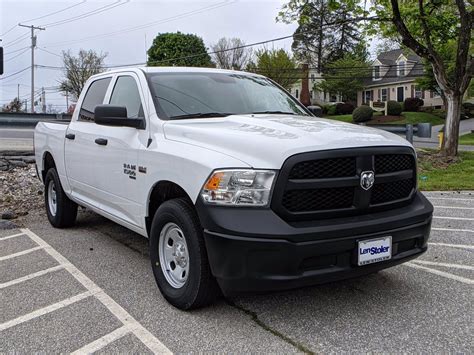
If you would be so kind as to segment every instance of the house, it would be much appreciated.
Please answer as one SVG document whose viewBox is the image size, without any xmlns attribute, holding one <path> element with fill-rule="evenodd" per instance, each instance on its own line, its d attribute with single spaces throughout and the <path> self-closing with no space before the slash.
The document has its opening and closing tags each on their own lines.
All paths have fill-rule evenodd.
<svg viewBox="0 0 474 355">
<path fill-rule="evenodd" d="M 314 85 L 322 81 L 322 75 L 315 69 L 307 69 L 307 73 L 308 71 L 307 89 L 309 92 L 309 97 L 311 105 L 322 105 L 327 104 L 333 102 L 340 102 L 341 98 L 336 95 L 331 95 L 327 93 L 318 91 L 314 89 Z M 298 100 L 303 101 L 301 97 L 303 89 L 306 85 L 305 80 L 301 79 L 294 83 L 289 90 L 289 93 Z M 303 73 L 305 72 L 304 67 L 301 69 Z"/>
<path fill-rule="evenodd" d="M 416 97 L 424 100 L 424 106 L 430 106 L 440 108 L 443 104 L 442 98 L 435 92 L 423 90 L 416 85 L 415 79 L 423 74 L 423 64 L 421 58 L 412 52 L 402 49 L 396 49 L 379 54 L 372 64 L 372 74 L 370 78 L 364 79 L 364 90 L 358 92 L 357 99 L 357 106 L 364 104 L 369 104 L 370 101 L 380 102 L 391 101 L 403 102 L 407 98 L 412 98 Z"/>
</svg>

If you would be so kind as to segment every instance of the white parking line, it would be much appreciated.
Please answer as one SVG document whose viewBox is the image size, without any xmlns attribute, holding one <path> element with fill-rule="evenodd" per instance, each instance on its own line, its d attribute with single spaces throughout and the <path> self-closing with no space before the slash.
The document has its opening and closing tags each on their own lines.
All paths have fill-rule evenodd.
<svg viewBox="0 0 474 355">
<path fill-rule="evenodd" d="M 28 254 L 35 251 L 44 248 L 41 246 L 37 246 L 23 251 L 8 255 L 1 257 L 0 256 L 0 261 L 8 260 L 9 259 L 24 255 Z"/>
<path fill-rule="evenodd" d="M 419 264 L 426 265 L 434 266 L 438 266 L 452 268 L 461 269 L 465 270 L 474 271 L 474 267 L 472 266 L 456 264 L 447 263 L 439 262 L 434 262 L 422 260 L 413 260 L 412 262 Z"/>
<path fill-rule="evenodd" d="M 103 348 L 114 341 L 119 339 L 127 334 L 131 332 L 130 328 L 126 326 L 123 326 L 107 334 L 102 337 L 71 353 L 71 355 L 91 354 Z"/>
<path fill-rule="evenodd" d="M 474 280 L 473 280 L 463 277 L 449 273 L 435 269 L 430 268 L 423 266 L 412 263 L 414 262 L 409 262 L 404 264 L 402 264 L 416 269 L 418 269 L 423 270 L 430 273 L 447 278 L 453 280 L 461 282 L 469 285 L 473 285 L 474 284 Z"/>
<path fill-rule="evenodd" d="M 87 291 L 77 295 L 61 301 L 48 306 L 37 310 L 27 314 L 11 320 L 4 323 L 0 324 L 0 331 L 2 331 L 20 324 L 39 317 L 70 305 L 88 297 L 92 295 L 92 291 Z"/>
<path fill-rule="evenodd" d="M 474 246 L 470 245 L 453 244 L 443 243 L 427 243 L 430 245 L 437 246 L 441 246 L 457 248 L 464 249 L 473 249 L 474 251 Z"/>
<path fill-rule="evenodd" d="M 474 207 L 466 207 L 450 206 L 440 206 L 434 205 L 435 208 L 451 209 L 455 209 L 470 210 L 474 210 Z"/>
<path fill-rule="evenodd" d="M 437 197 L 426 195 L 427 198 L 431 200 L 434 199 L 441 200 L 462 201 L 470 201 L 474 203 L 474 198 L 453 198 Z"/>
<path fill-rule="evenodd" d="M 116 302 L 90 279 L 72 264 L 63 256 L 38 236 L 28 229 L 22 229 L 20 230 L 29 236 L 29 237 L 39 245 L 44 248 L 44 250 L 69 272 L 87 289 L 101 302 L 105 305 L 112 314 L 116 317 L 141 341 L 154 353 L 167 354 L 171 354 L 170 350 L 136 320 L 121 306 Z"/>
<path fill-rule="evenodd" d="M 25 234 L 23 233 L 17 233 L 19 234 L 9 235 L 11 236 L 2 237 L 1 236 L 0 241 L 7 240 L 13 238 L 20 237 L 18 236 L 22 236 Z"/>
<path fill-rule="evenodd" d="M 29 275 L 16 279 L 4 283 L 0 283 L 0 289 L 1 289 L 17 284 L 30 280 L 37 277 L 42 276 L 51 272 L 52 272 L 63 269 L 65 268 L 61 265 L 60 265 L 53 267 L 33 273 Z"/>
<path fill-rule="evenodd" d="M 438 219 L 456 220 L 463 220 L 470 221 L 474 221 L 474 218 L 457 217 L 443 216 L 433 216 L 433 218 Z"/>
<path fill-rule="evenodd" d="M 474 233 L 474 230 L 466 229 L 462 229 L 444 228 L 433 227 L 430 229 L 437 231 L 448 231 L 459 232 L 463 232 Z"/>
</svg>

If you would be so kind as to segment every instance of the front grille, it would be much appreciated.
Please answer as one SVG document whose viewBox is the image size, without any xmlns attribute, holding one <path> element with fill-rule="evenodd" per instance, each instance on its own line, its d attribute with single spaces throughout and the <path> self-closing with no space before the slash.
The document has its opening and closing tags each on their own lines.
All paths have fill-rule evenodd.
<svg viewBox="0 0 474 355">
<path fill-rule="evenodd" d="M 355 157 L 344 157 L 346 158 L 323 159 L 319 160 L 305 161 L 296 164 L 291 171 L 289 178 L 292 179 L 311 179 L 322 178 L 341 177 L 354 176 L 356 173 L 356 161 Z"/>
<path fill-rule="evenodd" d="M 271 206 L 282 218 L 289 221 L 306 220 L 354 215 L 374 212 L 384 209 L 395 208 L 404 203 L 409 203 L 413 195 L 416 185 L 416 165 L 413 152 L 410 148 L 400 147 L 378 147 L 374 148 L 360 148 L 299 154 L 289 158 L 284 164 L 277 180 Z M 375 175 L 375 181 L 373 186 L 366 190 L 361 186 L 361 173 L 373 171 Z"/>
<path fill-rule="evenodd" d="M 332 188 L 324 189 L 302 190 L 294 190 L 286 191 L 283 198 L 283 206 L 288 210 L 292 212 L 299 212 L 350 208 L 353 203 L 354 188 L 346 187 L 344 188 Z"/>
<path fill-rule="evenodd" d="M 411 178 L 409 179 L 395 181 L 384 183 L 375 184 L 372 190 L 370 204 L 379 204 L 397 200 L 405 198 L 410 194 L 413 188 L 414 184 L 413 179 Z"/>
<path fill-rule="evenodd" d="M 385 155 L 379 155 L 375 156 L 374 161 L 374 172 L 377 174 L 381 174 L 388 173 L 405 170 L 413 169 L 414 163 L 414 158 L 412 155 L 404 154 L 389 154 Z"/>
</svg>

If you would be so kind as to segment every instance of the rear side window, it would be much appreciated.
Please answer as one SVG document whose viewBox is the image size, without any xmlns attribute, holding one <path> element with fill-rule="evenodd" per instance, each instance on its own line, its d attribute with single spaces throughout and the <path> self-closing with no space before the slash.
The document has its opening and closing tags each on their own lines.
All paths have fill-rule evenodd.
<svg viewBox="0 0 474 355">
<path fill-rule="evenodd" d="M 127 110 L 127 114 L 128 118 L 143 118 L 144 116 L 143 109 L 139 92 L 137 84 L 134 78 L 130 76 L 120 76 L 117 80 L 112 93 L 110 101 L 111 105 L 121 106 L 125 106 Z"/>
<path fill-rule="evenodd" d="M 79 112 L 79 121 L 85 121 L 94 122 L 94 111 L 96 106 L 103 104 L 104 99 L 109 83 L 110 85 L 111 78 L 99 79 L 93 82 L 89 87 L 82 103 L 81 108 Z"/>
</svg>

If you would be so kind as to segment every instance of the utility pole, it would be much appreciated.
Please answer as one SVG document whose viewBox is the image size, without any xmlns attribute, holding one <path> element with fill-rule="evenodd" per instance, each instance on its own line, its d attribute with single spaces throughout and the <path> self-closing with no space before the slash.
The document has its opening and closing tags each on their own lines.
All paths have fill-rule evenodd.
<svg viewBox="0 0 474 355">
<path fill-rule="evenodd" d="M 65 95 L 66 97 L 66 112 L 67 112 L 69 108 L 69 105 L 68 101 L 69 103 L 68 97 L 69 95 L 67 90 Z"/>
<path fill-rule="evenodd" d="M 34 113 L 34 72 L 35 68 L 34 61 L 34 52 L 36 45 L 36 36 L 34 35 L 34 31 L 35 29 L 40 30 L 45 30 L 45 28 L 39 27 L 32 25 L 25 25 L 19 24 L 19 26 L 29 28 L 31 29 L 31 113 Z"/>
<path fill-rule="evenodd" d="M 42 87 L 41 101 L 42 105 L 42 113 L 46 113 L 46 100 L 44 87 Z"/>
<path fill-rule="evenodd" d="M 19 102 L 20 99 L 20 84 L 17 84 L 17 96 Z"/>
</svg>

